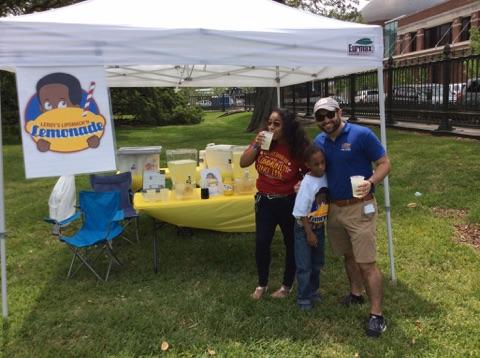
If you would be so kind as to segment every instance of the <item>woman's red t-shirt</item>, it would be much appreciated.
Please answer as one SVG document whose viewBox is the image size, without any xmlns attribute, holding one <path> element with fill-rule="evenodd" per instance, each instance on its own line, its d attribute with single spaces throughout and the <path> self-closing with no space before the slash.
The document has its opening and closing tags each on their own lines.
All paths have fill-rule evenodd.
<svg viewBox="0 0 480 358">
<path fill-rule="evenodd" d="M 277 194 L 286 195 L 293 194 L 295 185 L 302 177 L 306 170 L 302 160 L 295 159 L 291 156 L 288 145 L 279 142 L 273 143 L 270 150 L 260 150 L 255 162 L 256 169 L 259 175 L 256 182 L 257 190 L 262 193 L 269 194 Z"/>
</svg>

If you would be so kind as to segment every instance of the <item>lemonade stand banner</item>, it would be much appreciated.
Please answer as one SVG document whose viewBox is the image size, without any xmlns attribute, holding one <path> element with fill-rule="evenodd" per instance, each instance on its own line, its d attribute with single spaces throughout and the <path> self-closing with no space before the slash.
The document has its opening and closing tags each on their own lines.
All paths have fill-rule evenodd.
<svg viewBox="0 0 480 358">
<path fill-rule="evenodd" d="M 109 100 L 103 67 L 92 67 L 68 67 L 64 68 L 54 67 L 17 68 L 17 83 L 26 178 L 32 178 L 79 174 L 115 170 L 115 147 Z"/>
</svg>

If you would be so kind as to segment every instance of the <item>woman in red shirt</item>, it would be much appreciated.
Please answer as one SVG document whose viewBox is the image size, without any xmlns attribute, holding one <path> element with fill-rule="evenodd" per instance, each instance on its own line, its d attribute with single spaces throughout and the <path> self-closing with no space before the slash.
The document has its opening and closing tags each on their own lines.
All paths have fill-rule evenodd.
<svg viewBox="0 0 480 358">
<path fill-rule="evenodd" d="M 268 151 L 260 148 L 265 138 L 263 132 L 259 132 L 252 143 L 245 151 L 240 160 L 240 167 L 247 167 L 254 162 L 259 175 L 256 184 L 258 192 L 255 197 L 256 242 L 256 261 L 258 276 L 258 285 L 251 296 L 255 300 L 263 297 L 267 290 L 270 263 L 271 259 L 271 245 L 277 224 L 282 232 L 286 250 L 284 275 L 281 287 L 271 295 L 275 298 L 282 298 L 287 296 L 290 292 L 295 276 L 294 243 L 294 218 L 292 214 L 295 198 L 294 186 L 302 177 L 305 169 L 302 157 L 303 151 L 310 142 L 300 123 L 295 120 L 294 114 L 285 109 L 274 109 L 266 122 L 265 130 L 273 133 L 272 142 Z"/>
</svg>

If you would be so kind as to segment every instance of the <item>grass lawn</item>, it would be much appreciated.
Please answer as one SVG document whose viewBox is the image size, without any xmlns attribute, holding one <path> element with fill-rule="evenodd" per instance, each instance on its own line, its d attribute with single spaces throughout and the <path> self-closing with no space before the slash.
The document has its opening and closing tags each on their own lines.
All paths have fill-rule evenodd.
<svg viewBox="0 0 480 358">
<path fill-rule="evenodd" d="M 5 193 L 8 240 L 7 245 L 10 322 L 3 326 L 0 345 L 3 357 L 100 357 L 167 356 L 193 357 L 214 355 L 221 357 L 265 356 L 269 357 L 368 356 L 460 356 L 480 357 L 480 251 L 454 241 L 455 223 L 480 223 L 480 142 L 388 130 L 388 149 L 394 166 L 390 176 L 393 228 L 398 282 L 396 287 L 390 286 L 384 215 L 381 211 L 378 230 L 379 264 L 386 278 L 384 312 L 388 320 L 388 330 L 381 339 L 364 338 L 363 326 L 369 307 L 343 309 L 336 300 L 348 290 L 341 260 L 332 256 L 327 245 L 327 263 L 321 275 L 323 303 L 308 313 L 297 310 L 293 295 L 283 302 L 267 299 L 255 303 L 248 298 L 256 283 L 253 234 L 227 234 L 197 230 L 190 236 L 178 236 L 174 227 L 166 226 L 160 232 L 160 269 L 158 274 L 152 273 L 151 256 L 152 223 L 144 216 L 141 221 L 142 240 L 139 244 L 117 243 L 117 253 L 126 265 L 113 270 L 108 283 L 97 283 L 91 274 L 81 270 L 73 280 L 64 279 L 71 259 L 67 248 L 50 235 L 51 227 L 41 221 L 48 213 L 47 200 L 56 179 L 25 180 L 21 145 L 4 145 Z M 207 113 L 205 123 L 193 126 L 175 126 L 156 128 L 120 129 L 116 134 L 118 147 L 160 145 L 165 149 L 184 147 L 202 148 L 209 142 L 239 144 L 247 144 L 253 135 L 244 132 L 250 114 L 239 114 L 217 119 L 217 113 Z M 270 286 L 275 289 L 281 282 L 283 244 L 278 236 L 274 241 Z M 435 208 L 468 210 L 466 216 L 438 215 Z M 88 187 L 86 176 L 77 177 L 77 191 Z M 164 340 L 171 346 L 166 352 L 160 349 Z M 308 129 L 312 137 L 318 130 L 313 127 Z M 383 203 L 382 189 L 377 199 Z M 420 197 L 413 196 L 416 191 L 423 193 Z"/>
</svg>

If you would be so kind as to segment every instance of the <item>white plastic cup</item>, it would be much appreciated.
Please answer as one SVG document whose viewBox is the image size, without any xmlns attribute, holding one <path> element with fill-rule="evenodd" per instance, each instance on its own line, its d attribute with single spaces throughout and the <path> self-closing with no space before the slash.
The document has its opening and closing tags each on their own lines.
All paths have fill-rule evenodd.
<svg viewBox="0 0 480 358">
<path fill-rule="evenodd" d="M 360 198 L 363 196 L 358 192 L 358 187 L 364 180 L 364 176 L 360 176 L 356 175 L 358 176 L 351 176 L 350 178 L 352 189 L 352 191 L 353 197 Z"/>
<path fill-rule="evenodd" d="M 269 150 L 273 136 L 273 132 L 267 131 L 263 131 L 263 141 L 261 145 L 261 149 L 264 150 Z"/>
</svg>

